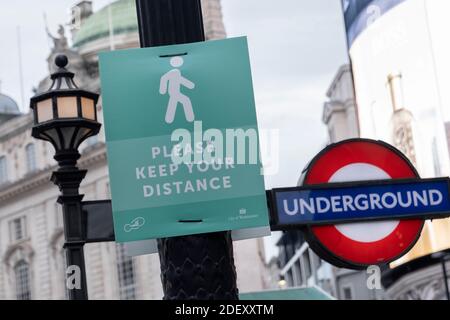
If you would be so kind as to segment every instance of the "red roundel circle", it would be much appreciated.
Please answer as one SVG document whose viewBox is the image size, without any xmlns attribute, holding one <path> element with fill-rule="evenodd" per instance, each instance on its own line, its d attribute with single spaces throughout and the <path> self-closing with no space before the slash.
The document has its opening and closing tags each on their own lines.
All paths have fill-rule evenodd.
<svg viewBox="0 0 450 320">
<path fill-rule="evenodd" d="M 372 265 L 389 263 L 399 258 L 411 249 L 418 239 L 424 224 L 424 220 L 403 220 L 399 221 L 385 221 L 354 223 L 322 226 L 312 226 L 308 228 L 306 237 L 312 248 L 326 260 L 338 266 L 357 269 Z M 316 156 L 305 171 L 303 179 L 303 185 L 308 185 L 339 182 L 388 179 L 419 178 L 418 174 L 414 167 L 402 153 L 393 147 L 383 142 L 365 139 L 352 139 L 331 145 Z"/>
</svg>

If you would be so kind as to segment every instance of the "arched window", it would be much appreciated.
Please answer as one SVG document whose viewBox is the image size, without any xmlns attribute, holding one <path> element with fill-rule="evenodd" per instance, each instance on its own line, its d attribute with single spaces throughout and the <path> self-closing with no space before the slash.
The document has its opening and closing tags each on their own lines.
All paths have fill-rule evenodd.
<svg viewBox="0 0 450 320">
<path fill-rule="evenodd" d="M 8 179 L 7 172 L 7 165 L 6 158 L 7 157 L 3 156 L 1 157 L 0 158 L 0 185 L 6 183 Z"/>
<path fill-rule="evenodd" d="M 26 261 L 22 260 L 16 264 L 14 270 L 15 274 L 16 296 L 16 300 L 31 300 L 30 279 L 30 274 L 29 265 Z"/>
<path fill-rule="evenodd" d="M 26 152 L 27 168 L 28 172 L 34 172 L 36 169 L 36 160 L 35 145 L 31 143 L 26 146 Z"/>
<path fill-rule="evenodd" d="M 116 255 L 119 285 L 120 300 L 132 300 L 136 299 L 135 276 L 134 267 L 132 257 L 125 256 L 125 250 L 123 244 L 116 244 Z"/>
</svg>

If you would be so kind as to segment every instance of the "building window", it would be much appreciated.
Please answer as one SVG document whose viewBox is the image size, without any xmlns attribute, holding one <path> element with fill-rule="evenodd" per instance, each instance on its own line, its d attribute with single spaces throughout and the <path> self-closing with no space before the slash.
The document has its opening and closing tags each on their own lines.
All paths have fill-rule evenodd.
<svg viewBox="0 0 450 320">
<path fill-rule="evenodd" d="M 36 169 L 36 160 L 35 145 L 31 143 L 26 146 L 26 152 L 27 170 L 29 172 L 34 172 Z"/>
<path fill-rule="evenodd" d="M 293 280 L 293 276 L 292 269 L 289 269 L 285 274 L 285 279 L 288 287 L 293 287 L 295 285 Z"/>
<path fill-rule="evenodd" d="M 303 254 L 303 258 L 304 270 L 306 279 L 307 279 L 312 275 L 311 264 L 309 255 L 309 251 L 307 249 Z"/>
<path fill-rule="evenodd" d="M 298 278 L 299 276 L 299 281 L 298 286 L 304 285 L 303 284 L 303 276 L 302 272 L 301 259 L 300 259 L 295 263 L 297 267 L 297 269 L 299 273 Z"/>
<path fill-rule="evenodd" d="M 343 286 L 342 291 L 343 294 L 342 295 L 344 300 L 352 300 L 353 298 L 353 291 L 351 286 Z"/>
<path fill-rule="evenodd" d="M 120 300 L 132 300 L 136 299 L 135 284 L 135 278 L 134 267 L 132 257 L 125 256 L 125 250 L 123 244 L 116 244 L 116 254 L 119 285 Z"/>
<path fill-rule="evenodd" d="M 21 240 L 26 238 L 26 218 L 24 215 L 23 217 L 17 218 L 11 221 L 10 224 L 10 238 L 12 242 L 20 241 Z"/>
<path fill-rule="evenodd" d="M 14 269 L 15 274 L 16 288 L 16 300 L 31 300 L 30 279 L 30 275 L 29 264 L 21 259 L 16 265 Z"/>
<path fill-rule="evenodd" d="M 299 286 L 301 285 L 301 281 L 300 276 L 301 278 L 301 273 L 299 269 L 298 261 L 296 261 L 292 266 L 291 268 L 293 277 L 293 286 Z"/>
<path fill-rule="evenodd" d="M 7 170 L 7 165 L 6 158 L 7 157 L 4 156 L 0 157 L 0 184 L 2 184 L 6 183 L 8 179 Z"/>
<path fill-rule="evenodd" d="M 65 251 L 64 249 L 59 251 L 59 253 L 62 272 L 62 280 L 63 285 L 64 295 L 65 300 L 69 300 L 69 293 L 68 288 L 66 283 L 67 275 L 66 271 L 67 269 L 67 263 Z"/>
<path fill-rule="evenodd" d="M 59 203 L 55 203 L 55 224 L 56 228 L 63 228 L 63 214 L 62 207 Z"/>
<path fill-rule="evenodd" d="M 316 255 L 317 254 L 312 253 L 316 269 L 317 268 L 319 268 L 322 264 L 322 259 Z"/>
</svg>

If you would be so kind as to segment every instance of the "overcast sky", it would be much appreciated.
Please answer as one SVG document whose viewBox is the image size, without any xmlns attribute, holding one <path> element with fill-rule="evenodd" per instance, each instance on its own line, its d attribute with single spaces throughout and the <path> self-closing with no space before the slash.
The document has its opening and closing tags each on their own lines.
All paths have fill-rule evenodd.
<svg viewBox="0 0 450 320">
<path fill-rule="evenodd" d="M 247 35 L 249 42 L 259 125 L 261 129 L 280 129 L 280 170 L 276 175 L 266 176 L 266 188 L 295 185 L 304 166 L 327 142 L 327 131 L 321 121 L 322 109 L 327 89 L 339 67 L 348 61 L 346 48 L 342 13 L 339 0 L 222 0 L 225 26 L 229 37 Z M 44 14 L 45 12 L 50 30 L 56 35 L 57 25 L 67 23 L 69 16 L 69 7 L 78 1 L 72 0 L 41 0 L 37 1 L 25 0 L 0 0 L 0 78 L 2 82 L 1 91 L 10 95 L 21 105 L 22 110 L 27 110 L 32 89 L 48 72 L 46 59 L 49 53 L 50 45 L 45 31 Z M 17 29 L 20 25 L 24 81 L 24 106 L 22 102 L 20 86 Z M 111 1 L 109 0 L 95 0 L 95 11 Z"/>
</svg>

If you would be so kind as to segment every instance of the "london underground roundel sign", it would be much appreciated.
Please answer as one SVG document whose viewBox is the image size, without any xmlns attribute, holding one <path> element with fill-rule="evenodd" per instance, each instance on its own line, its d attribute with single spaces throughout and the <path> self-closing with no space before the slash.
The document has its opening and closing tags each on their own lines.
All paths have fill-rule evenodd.
<svg viewBox="0 0 450 320">
<path fill-rule="evenodd" d="M 399 258 L 412 248 L 418 239 L 424 224 L 424 219 L 418 220 L 394 220 L 352 223 L 320 226 L 314 225 L 306 226 L 305 236 L 312 249 L 327 261 L 337 266 L 356 269 L 374 265 L 389 263 Z M 414 178 L 419 178 L 418 173 L 410 162 L 400 151 L 385 143 L 378 141 L 363 139 L 353 139 L 330 145 L 313 159 L 304 171 L 301 182 L 303 186 L 319 184 L 358 181 Z"/>
</svg>

